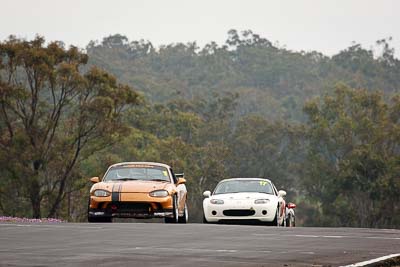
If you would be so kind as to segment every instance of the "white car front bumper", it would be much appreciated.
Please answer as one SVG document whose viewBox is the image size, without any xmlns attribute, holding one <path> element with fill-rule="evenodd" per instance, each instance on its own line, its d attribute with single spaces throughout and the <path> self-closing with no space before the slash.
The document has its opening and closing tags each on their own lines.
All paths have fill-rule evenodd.
<svg viewBox="0 0 400 267">
<path fill-rule="evenodd" d="M 237 220 L 257 220 L 261 222 L 271 222 L 275 219 L 277 207 L 277 203 L 259 204 L 254 204 L 254 200 L 250 201 L 230 201 L 223 204 L 213 204 L 206 200 L 203 204 L 204 216 L 207 222 L 215 222 Z"/>
</svg>

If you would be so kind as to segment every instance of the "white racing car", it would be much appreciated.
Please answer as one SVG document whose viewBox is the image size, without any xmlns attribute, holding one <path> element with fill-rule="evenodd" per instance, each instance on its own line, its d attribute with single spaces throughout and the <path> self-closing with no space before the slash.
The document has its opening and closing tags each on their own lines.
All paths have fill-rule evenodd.
<svg viewBox="0 0 400 267">
<path fill-rule="evenodd" d="M 286 204 L 284 198 L 286 192 L 282 190 L 278 191 L 269 179 L 257 178 L 233 178 L 220 181 L 211 195 L 211 191 L 206 191 L 202 194 L 205 198 L 203 201 L 203 223 L 222 223 L 226 222 L 241 223 L 260 223 L 278 226 L 282 226 L 286 225 Z"/>
</svg>

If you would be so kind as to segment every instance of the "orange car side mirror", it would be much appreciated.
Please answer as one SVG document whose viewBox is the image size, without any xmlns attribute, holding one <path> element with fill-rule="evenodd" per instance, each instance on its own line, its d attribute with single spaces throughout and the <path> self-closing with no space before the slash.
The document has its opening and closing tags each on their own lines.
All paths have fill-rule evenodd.
<svg viewBox="0 0 400 267">
<path fill-rule="evenodd" d="M 186 183 L 186 179 L 184 178 L 179 178 L 177 184 L 177 185 L 181 184 L 185 184 Z"/>
<path fill-rule="evenodd" d="M 93 177 L 89 179 L 91 180 L 90 181 L 94 183 L 96 183 L 100 182 L 99 177 Z"/>
</svg>

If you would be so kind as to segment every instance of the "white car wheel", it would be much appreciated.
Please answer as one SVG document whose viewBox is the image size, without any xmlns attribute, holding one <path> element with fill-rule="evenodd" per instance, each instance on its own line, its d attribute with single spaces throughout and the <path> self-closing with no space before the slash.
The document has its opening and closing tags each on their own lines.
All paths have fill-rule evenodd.
<svg viewBox="0 0 400 267">
<path fill-rule="evenodd" d="M 279 208 L 278 206 L 276 213 L 276 222 L 275 226 L 279 227 L 280 225 L 279 209 Z"/>
<path fill-rule="evenodd" d="M 279 222 L 278 215 L 279 215 L 278 213 L 278 209 L 277 207 L 275 214 L 275 216 L 272 222 L 270 222 L 266 225 L 275 226 L 279 226 Z"/>
</svg>

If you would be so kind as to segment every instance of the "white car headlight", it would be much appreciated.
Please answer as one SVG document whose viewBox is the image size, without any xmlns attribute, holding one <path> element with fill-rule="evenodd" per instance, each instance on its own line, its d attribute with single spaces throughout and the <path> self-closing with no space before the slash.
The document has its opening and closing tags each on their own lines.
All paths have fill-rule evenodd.
<svg viewBox="0 0 400 267">
<path fill-rule="evenodd" d="M 210 203 L 215 204 L 224 204 L 224 201 L 220 199 L 212 199 L 211 198 Z"/>
<path fill-rule="evenodd" d="M 165 197 L 169 195 L 168 191 L 164 190 L 155 190 L 157 191 L 153 191 L 148 194 L 152 197 Z"/>
<path fill-rule="evenodd" d="M 101 197 L 106 197 L 110 196 L 111 193 L 108 191 L 100 189 L 94 191 L 94 196 Z"/>
<path fill-rule="evenodd" d="M 270 200 L 268 199 L 258 199 L 254 201 L 254 204 L 266 204 L 270 202 Z"/>
</svg>

